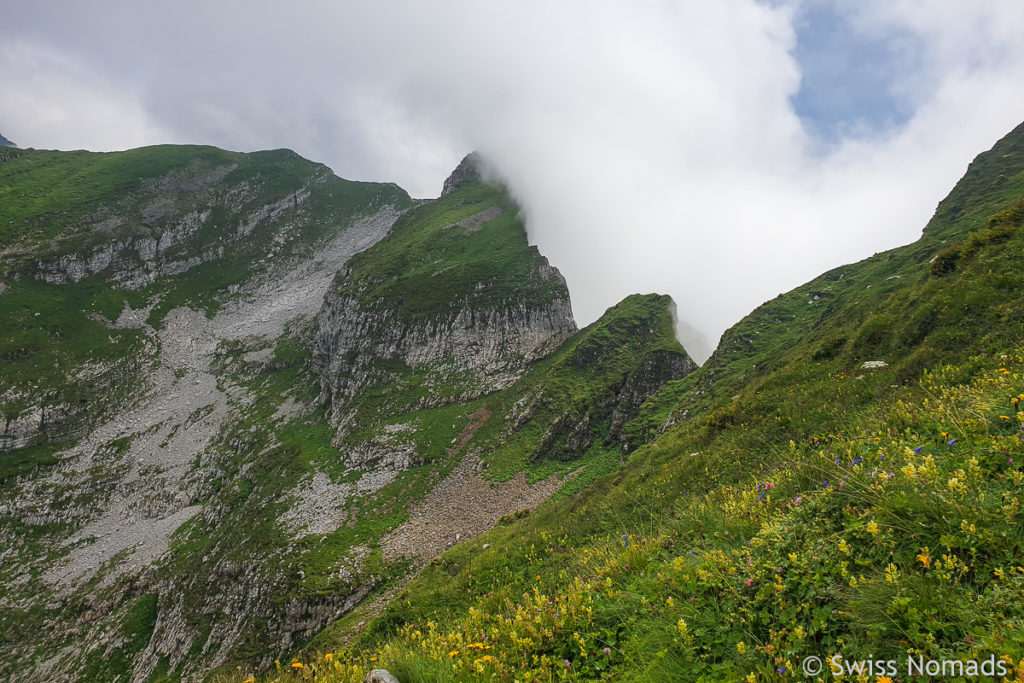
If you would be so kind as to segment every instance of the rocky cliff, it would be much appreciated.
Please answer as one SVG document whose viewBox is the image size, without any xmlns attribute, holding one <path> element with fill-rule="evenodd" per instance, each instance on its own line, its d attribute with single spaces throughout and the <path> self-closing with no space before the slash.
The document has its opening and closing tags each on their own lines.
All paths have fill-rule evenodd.
<svg viewBox="0 0 1024 683">
<path fill-rule="evenodd" d="M 545 355 L 576 330 L 564 277 L 528 243 L 517 208 L 499 187 L 483 183 L 477 174 L 474 154 L 464 160 L 445 184 L 445 193 L 440 199 L 410 211 L 398 221 L 389 237 L 351 262 L 326 297 L 316 321 L 312 365 L 321 377 L 322 398 L 330 403 L 332 421 L 343 435 L 354 412 L 348 407 L 352 399 L 372 386 L 385 386 L 406 409 L 435 407 L 458 400 L 464 401 L 505 388 L 519 378 L 531 362 Z"/>
<path fill-rule="evenodd" d="M 287 151 L 240 155 L 207 148 L 162 147 L 102 155 L 12 150 L 0 158 L 0 181 L 12 189 L 0 210 L 0 316 L 11 323 L 0 332 L 0 539 L 0 678 L 16 680 L 203 680 L 213 671 L 264 670 L 365 605 L 371 591 L 397 588 L 436 554 L 485 531 L 502 517 L 539 505 L 565 486 L 616 466 L 626 449 L 625 427 L 657 386 L 687 374 L 694 366 L 673 336 L 667 297 L 632 296 L 585 330 L 576 329 L 563 276 L 528 243 L 519 209 L 499 185 L 482 181 L 474 155 L 458 166 L 438 200 L 414 203 L 395 185 L 347 182 Z"/>
</svg>

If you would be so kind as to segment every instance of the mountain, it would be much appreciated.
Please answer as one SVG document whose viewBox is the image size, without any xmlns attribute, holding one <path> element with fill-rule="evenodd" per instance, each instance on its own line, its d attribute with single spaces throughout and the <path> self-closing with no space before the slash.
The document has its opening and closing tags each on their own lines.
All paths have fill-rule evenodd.
<svg viewBox="0 0 1024 683">
<path fill-rule="evenodd" d="M 242 680 L 254 676 L 362 682 L 370 669 L 385 668 L 401 680 L 786 680 L 813 656 L 851 666 L 871 661 L 870 677 L 904 678 L 951 660 L 1001 667 L 1007 680 L 1024 670 L 1024 533 L 1020 513 L 1024 380 L 1024 132 L 1022 125 L 975 160 L 915 243 L 831 271 L 759 307 L 729 330 L 702 368 L 679 345 L 672 299 L 658 294 L 632 294 L 582 330 L 575 326 L 564 278 L 528 241 L 519 208 L 475 153 L 458 164 L 437 200 L 416 201 L 395 185 L 348 182 L 286 150 L 241 155 L 206 147 L 161 146 L 108 154 L 22 150 L 0 157 L 0 333 L 0 539 L 0 676 L 14 680 Z"/>
<path fill-rule="evenodd" d="M 0 335 L 0 450 L 1 581 L 5 587 L 0 625 L 0 673 L 9 678 L 60 680 L 201 679 L 210 672 L 268 666 L 361 605 L 365 608 L 398 589 L 438 553 L 556 495 L 568 495 L 618 465 L 629 448 L 623 427 L 664 383 L 684 377 L 696 367 L 673 336 L 671 299 L 655 295 L 630 297 L 583 331 L 576 329 L 563 276 L 528 242 L 519 209 L 501 186 L 482 180 L 475 154 L 458 166 L 437 201 L 413 201 L 397 185 L 347 182 L 287 150 L 241 154 L 205 147 L 161 146 L 108 154 L 25 150 L 0 162 L 0 185 L 7 199 L 0 209 L 0 310 L 10 323 Z"/>
<path fill-rule="evenodd" d="M 298 659 L 314 666 L 327 652 L 364 669 L 382 665 L 403 680 L 565 679 L 664 680 L 782 680 L 804 676 L 803 663 L 851 667 L 869 677 L 912 677 L 950 662 L 1008 680 L 1024 671 L 1024 588 L 1020 507 L 1024 386 L 1024 306 L 1024 131 L 1020 126 L 975 160 L 914 243 L 829 272 L 761 306 L 729 330 L 705 366 L 654 391 L 622 431 L 634 450 L 621 466 L 572 496 L 554 500 L 438 557 L 352 641 L 325 632 Z M 339 673 L 324 680 L 351 680 Z"/>
<path fill-rule="evenodd" d="M 0 147 L 8 147 L 17 148 L 17 145 L 0 134 Z"/>
</svg>

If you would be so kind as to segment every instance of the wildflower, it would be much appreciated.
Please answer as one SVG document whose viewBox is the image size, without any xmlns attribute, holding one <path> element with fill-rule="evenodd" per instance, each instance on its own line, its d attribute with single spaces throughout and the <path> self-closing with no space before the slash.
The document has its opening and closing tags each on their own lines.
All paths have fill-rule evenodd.
<svg viewBox="0 0 1024 683">
<path fill-rule="evenodd" d="M 1003 415 L 999 415 L 1000 419 L 1009 420 L 1011 419 L 1010 416 Z"/>
<path fill-rule="evenodd" d="M 882 675 L 884 676 L 880 676 L 876 678 L 876 683 L 893 683 L 893 679 L 887 676 Z"/>
<path fill-rule="evenodd" d="M 628 536 L 627 534 L 623 534 L 622 537 L 622 539 L 624 547 L 626 547 L 628 542 Z"/>
<path fill-rule="evenodd" d="M 923 448 L 923 446 L 918 446 L 917 448 L 913 449 L 913 453 L 918 455 Z"/>
<path fill-rule="evenodd" d="M 765 497 L 767 493 L 767 490 L 761 493 L 757 499 L 759 501 L 763 500 Z"/>
<path fill-rule="evenodd" d="M 851 467 L 855 467 L 860 464 L 863 460 L 863 456 L 861 456 L 857 458 L 851 463 Z"/>
<path fill-rule="evenodd" d="M 448 653 L 449 658 L 453 658 L 455 657 L 459 654 L 459 650 L 453 650 Z"/>
<path fill-rule="evenodd" d="M 774 486 L 775 485 L 771 482 L 769 482 L 765 484 L 765 488 L 768 490 L 771 490 Z"/>
<path fill-rule="evenodd" d="M 570 661 L 566 659 L 563 660 L 563 665 L 566 670 L 570 670 L 572 665 Z"/>
<path fill-rule="evenodd" d="M 829 484 L 828 480 L 824 480 L 822 483 L 822 487 L 823 489 L 827 489 Z"/>
<path fill-rule="evenodd" d="M 777 668 L 777 672 L 780 676 L 781 675 L 785 673 L 787 669 L 785 666 L 779 666 L 781 667 Z"/>
<path fill-rule="evenodd" d="M 876 522 L 872 521 L 867 524 L 867 531 L 873 535 L 877 535 L 879 532 L 879 528 Z"/>
<path fill-rule="evenodd" d="M 849 554 L 850 550 L 848 545 L 845 539 L 840 539 L 838 546 L 839 551 L 845 554 Z"/>
<path fill-rule="evenodd" d="M 746 647 L 744 642 L 743 641 L 739 641 L 736 645 L 737 652 L 741 655 L 745 653 Z"/>
<path fill-rule="evenodd" d="M 756 679 L 755 674 L 752 672 L 746 676 L 746 683 L 756 683 Z"/>
<path fill-rule="evenodd" d="M 745 585 L 748 587 L 752 585 L 754 580 L 752 577 L 751 577 L 746 580 Z"/>
<path fill-rule="evenodd" d="M 925 569 L 930 568 L 931 560 L 928 548 L 924 546 L 921 553 L 916 556 L 917 561 L 921 563 Z"/>
<path fill-rule="evenodd" d="M 799 505 L 803 503 L 802 497 L 799 496 L 795 498 L 793 502 L 795 505 Z"/>
<path fill-rule="evenodd" d="M 304 668 L 304 664 L 302 662 L 294 661 L 291 663 L 291 667 L 295 669 L 300 669 Z"/>
<path fill-rule="evenodd" d="M 254 677 L 250 677 L 244 680 L 243 683 L 254 683 L 255 681 Z"/>
<path fill-rule="evenodd" d="M 610 647 L 604 647 L 603 650 L 602 650 L 605 655 L 609 655 L 611 654 L 611 650 Z"/>
<path fill-rule="evenodd" d="M 327 653 L 324 655 L 324 659 L 329 662 L 333 660 L 333 653 Z"/>
<path fill-rule="evenodd" d="M 838 487 L 840 490 L 845 489 L 846 485 L 846 483 L 845 481 L 841 481 L 838 486 Z"/>
<path fill-rule="evenodd" d="M 896 583 L 899 575 L 898 567 L 894 564 L 890 562 L 886 567 L 885 571 L 886 575 L 886 581 L 890 583 Z"/>
<path fill-rule="evenodd" d="M 948 447 L 952 447 L 957 441 L 958 440 L 954 438 L 947 442 Z"/>
</svg>

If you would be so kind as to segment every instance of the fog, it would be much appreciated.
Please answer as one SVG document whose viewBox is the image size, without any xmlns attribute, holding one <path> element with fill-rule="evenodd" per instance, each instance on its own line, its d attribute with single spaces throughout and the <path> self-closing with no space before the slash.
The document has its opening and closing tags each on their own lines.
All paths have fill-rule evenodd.
<svg viewBox="0 0 1024 683">
<path fill-rule="evenodd" d="M 1024 6 L 1017 2 L 951 3 L 942 1 L 756 2 L 749 0 L 705 2 L 419 2 L 397 0 L 389 2 L 310 2 L 295 6 L 266 2 L 40 2 L 5 8 L 0 50 L 0 132 L 24 147 L 108 150 L 165 142 L 212 144 L 241 151 L 288 146 L 346 178 L 397 182 L 415 196 L 436 196 L 445 177 L 468 151 L 477 149 L 493 164 L 525 210 L 530 239 L 567 277 L 578 323 L 587 324 L 630 292 L 667 292 L 677 301 L 681 339 L 697 360 L 705 359 L 721 332 L 756 306 L 828 269 L 913 240 L 972 158 L 1024 119 Z"/>
</svg>

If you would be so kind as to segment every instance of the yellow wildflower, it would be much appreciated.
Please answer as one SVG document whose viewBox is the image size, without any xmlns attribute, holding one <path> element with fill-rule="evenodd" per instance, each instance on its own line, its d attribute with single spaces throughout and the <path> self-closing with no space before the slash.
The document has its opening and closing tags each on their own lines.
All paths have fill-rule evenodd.
<svg viewBox="0 0 1024 683">
<path fill-rule="evenodd" d="M 880 676 L 876 678 L 876 683 L 893 683 L 893 679 L 887 676 Z"/>
<path fill-rule="evenodd" d="M 333 660 L 333 653 L 327 653 L 324 655 L 324 659 L 329 662 Z"/>
<path fill-rule="evenodd" d="M 931 559 L 929 555 L 929 550 L 927 547 L 923 547 L 921 553 L 916 556 L 917 561 L 918 561 L 923 565 L 925 569 L 929 569 L 931 565 Z"/>
<path fill-rule="evenodd" d="M 867 531 L 871 534 L 876 536 L 879 532 L 879 527 L 876 522 L 872 521 L 867 524 Z"/>
<path fill-rule="evenodd" d="M 294 661 L 291 663 L 291 667 L 295 669 L 300 669 L 304 668 L 304 664 L 302 662 Z"/>
</svg>

